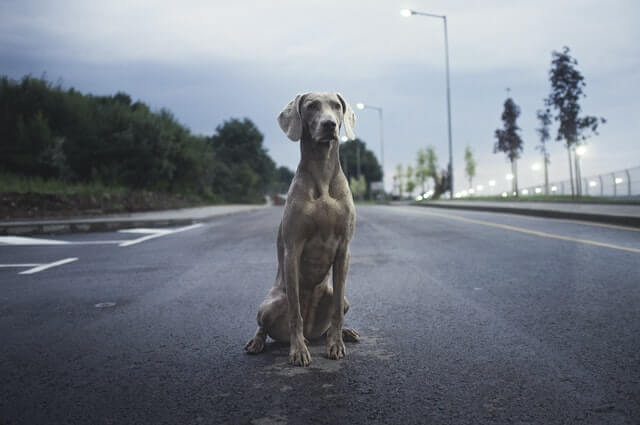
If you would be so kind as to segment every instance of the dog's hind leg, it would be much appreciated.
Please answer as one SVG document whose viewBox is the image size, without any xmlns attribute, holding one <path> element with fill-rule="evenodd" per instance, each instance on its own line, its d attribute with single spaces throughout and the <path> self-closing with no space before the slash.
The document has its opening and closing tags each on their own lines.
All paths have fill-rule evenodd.
<svg viewBox="0 0 640 425">
<path fill-rule="evenodd" d="M 356 330 L 352 328 L 343 327 L 342 334 L 344 342 L 359 342 L 360 338 L 360 334 Z M 350 304 L 345 295 L 344 300 L 344 314 L 346 315 L 350 307 Z"/>
<path fill-rule="evenodd" d="M 287 319 L 287 303 L 286 294 L 277 288 L 273 288 L 259 308 L 257 315 L 257 319 L 258 327 L 254 336 L 245 346 L 245 350 L 251 354 L 257 354 L 263 351 L 267 334 L 276 341 L 285 342 L 289 342 L 289 329 Z"/>
<path fill-rule="evenodd" d="M 258 326 L 257 330 L 253 338 L 248 341 L 244 347 L 246 351 L 250 354 L 257 354 L 263 351 L 267 334 L 266 330 L 262 326 Z"/>
</svg>

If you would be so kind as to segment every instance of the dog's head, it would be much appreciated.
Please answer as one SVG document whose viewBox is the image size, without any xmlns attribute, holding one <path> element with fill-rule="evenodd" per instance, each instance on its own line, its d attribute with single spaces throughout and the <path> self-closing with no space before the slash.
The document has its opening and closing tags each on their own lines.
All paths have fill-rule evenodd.
<svg viewBox="0 0 640 425">
<path fill-rule="evenodd" d="M 283 110 L 277 118 L 280 126 L 290 140 L 297 141 L 302 138 L 303 132 L 308 134 L 314 142 L 326 143 L 339 139 L 340 127 L 344 124 L 346 134 L 349 139 L 354 139 L 355 135 L 353 129 L 355 125 L 355 115 L 351 107 L 339 93 L 310 92 L 302 95 L 297 95 Z"/>
</svg>

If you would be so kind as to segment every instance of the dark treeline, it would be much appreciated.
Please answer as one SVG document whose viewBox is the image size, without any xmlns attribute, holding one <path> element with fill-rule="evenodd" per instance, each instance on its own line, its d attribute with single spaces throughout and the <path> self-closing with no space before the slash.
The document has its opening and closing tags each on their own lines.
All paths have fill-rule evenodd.
<svg viewBox="0 0 640 425">
<path fill-rule="evenodd" d="M 0 80 L 0 171 L 19 175 L 58 179 L 70 182 L 94 182 L 145 190 L 195 195 L 202 199 L 224 202 L 262 202 L 266 193 L 282 190 L 289 182 L 279 181 L 290 176 L 285 167 L 277 168 L 263 146 L 263 136 L 250 120 L 231 119 L 218 126 L 213 136 L 194 135 L 166 109 L 155 112 L 140 101 L 133 102 L 130 96 L 124 93 L 107 96 L 85 95 L 71 88 L 66 89 L 42 79 L 27 76 L 18 81 L 3 76 Z"/>
</svg>

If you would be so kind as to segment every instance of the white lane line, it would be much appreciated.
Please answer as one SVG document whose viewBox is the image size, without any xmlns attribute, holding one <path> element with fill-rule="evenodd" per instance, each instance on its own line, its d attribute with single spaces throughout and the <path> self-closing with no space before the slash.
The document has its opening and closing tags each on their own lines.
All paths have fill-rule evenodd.
<svg viewBox="0 0 640 425">
<path fill-rule="evenodd" d="M 109 240 L 87 241 L 73 241 L 67 243 L 70 245 L 101 245 L 118 244 L 128 241 L 125 239 L 121 239 L 123 240 Z"/>
<path fill-rule="evenodd" d="M 11 245 L 64 245 L 69 243 L 65 241 L 46 239 L 25 237 L 9 236 L 2 236 L 0 239 L 0 244 Z"/>
<path fill-rule="evenodd" d="M 194 229 L 204 225 L 201 223 L 197 223 L 195 224 L 173 230 L 165 229 L 128 229 L 122 230 L 119 232 L 128 233 L 132 233 L 147 234 L 145 236 L 132 240 L 121 243 L 117 246 L 122 247 L 126 247 L 134 245 L 152 239 L 172 234 L 186 231 Z"/>
<path fill-rule="evenodd" d="M 0 246 L 43 246 L 62 245 L 66 246 L 79 245 L 110 245 L 119 244 L 127 241 L 127 239 L 115 240 L 82 241 L 57 241 L 58 243 L 42 243 L 41 240 L 33 238 L 21 238 L 25 240 L 18 243 L 3 243 L 4 241 L 0 239 Z"/>
<path fill-rule="evenodd" d="M 589 245 L 636 253 L 640 253 L 640 249 L 616 245 L 607 243 L 561 235 L 538 231 L 511 225 L 506 225 L 488 221 L 468 218 L 466 217 L 454 214 L 445 214 L 425 211 L 421 211 L 422 214 L 446 218 L 452 220 L 456 220 L 496 228 L 533 235 L 545 238 L 555 239 Z"/>
<path fill-rule="evenodd" d="M 111 240 L 81 241 L 71 241 L 47 239 L 27 237 L 11 236 L 0 236 L 0 246 L 42 246 L 63 245 L 67 246 L 76 245 L 116 245 L 123 247 L 134 245 L 155 238 L 185 231 L 197 228 L 203 226 L 202 222 L 191 225 L 175 229 L 163 229 L 145 228 L 123 229 L 118 232 L 130 234 L 142 234 L 144 236 L 131 240 L 127 239 Z"/>
<path fill-rule="evenodd" d="M 0 264 L 0 268 L 22 268 L 35 267 L 41 265 L 39 264 L 32 264 L 25 263 L 21 264 Z"/>
<path fill-rule="evenodd" d="M 161 233 L 168 234 L 172 232 L 172 230 L 170 229 L 148 228 L 135 228 L 131 229 L 123 229 L 118 231 L 122 233 L 144 234 L 152 234 Z"/>
<path fill-rule="evenodd" d="M 45 264 L 37 265 L 37 266 L 21 272 L 18 274 L 33 274 L 55 267 L 73 262 L 78 260 L 77 256 L 76 257 L 68 258 L 54 262 Z"/>
</svg>

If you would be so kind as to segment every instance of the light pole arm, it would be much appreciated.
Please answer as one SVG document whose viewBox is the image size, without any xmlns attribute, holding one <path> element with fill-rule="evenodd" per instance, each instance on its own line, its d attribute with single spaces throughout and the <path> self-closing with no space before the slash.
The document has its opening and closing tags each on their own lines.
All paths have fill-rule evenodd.
<svg viewBox="0 0 640 425">
<path fill-rule="evenodd" d="M 446 16 L 444 15 L 432 14 L 423 12 L 413 11 L 412 9 L 411 14 L 413 15 L 426 16 L 428 17 L 441 18 L 446 20 Z"/>
</svg>

